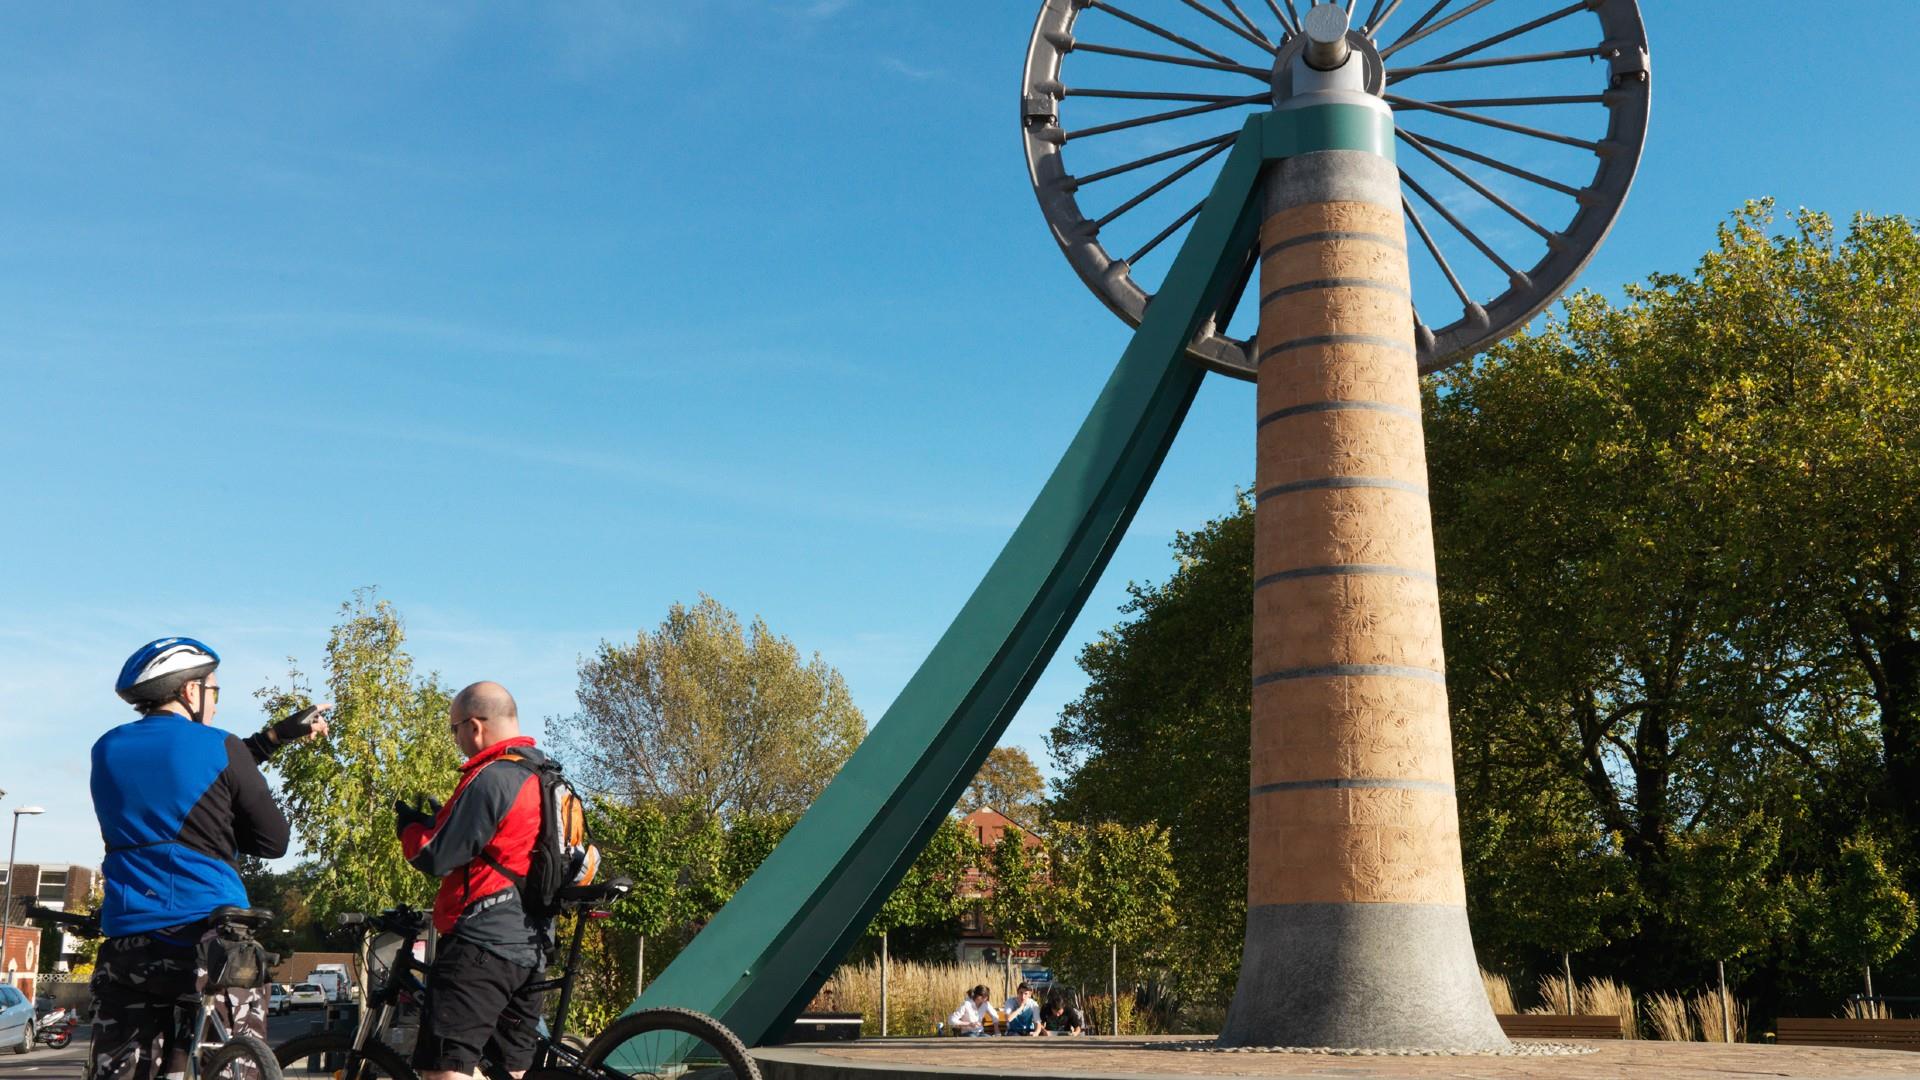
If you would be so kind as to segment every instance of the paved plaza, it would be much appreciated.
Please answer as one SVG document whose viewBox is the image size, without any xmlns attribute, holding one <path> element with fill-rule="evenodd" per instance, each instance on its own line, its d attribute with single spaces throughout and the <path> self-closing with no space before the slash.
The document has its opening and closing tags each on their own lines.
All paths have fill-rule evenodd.
<svg viewBox="0 0 1920 1080">
<path fill-rule="evenodd" d="M 767 1080 L 948 1080 L 958 1077 L 1008 1077 L 1086 1080 L 1157 1077 L 1340 1077 L 1358 1080 L 1469 1078 L 1580 1080 L 1742 1080 L 1764 1078 L 1920 1077 L 1920 1053 L 1823 1047 L 1630 1041 L 1574 1042 L 1593 1053 L 1561 1056 L 1467 1056 L 1425 1057 L 1274 1053 L 1196 1053 L 1157 1048 L 1152 1044 L 1186 1041 L 1172 1036 L 1165 1039 L 982 1039 L 892 1040 L 770 1048 L 755 1051 Z"/>
</svg>

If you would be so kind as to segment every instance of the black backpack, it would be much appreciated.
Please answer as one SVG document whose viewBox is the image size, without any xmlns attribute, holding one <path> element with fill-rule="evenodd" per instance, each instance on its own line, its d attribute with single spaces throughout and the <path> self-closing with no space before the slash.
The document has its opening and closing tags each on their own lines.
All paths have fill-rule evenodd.
<svg viewBox="0 0 1920 1080">
<path fill-rule="evenodd" d="M 481 857 L 516 886 L 523 906 L 531 922 L 548 923 L 560 912 L 559 895 L 564 888 L 591 883 L 598 869 L 598 849 L 589 841 L 584 802 L 564 776 L 561 765 L 549 759 L 537 763 L 521 755 L 506 753 L 498 760 L 514 762 L 534 772 L 540 784 L 541 821 L 525 876 L 515 874 L 485 852 Z"/>
</svg>

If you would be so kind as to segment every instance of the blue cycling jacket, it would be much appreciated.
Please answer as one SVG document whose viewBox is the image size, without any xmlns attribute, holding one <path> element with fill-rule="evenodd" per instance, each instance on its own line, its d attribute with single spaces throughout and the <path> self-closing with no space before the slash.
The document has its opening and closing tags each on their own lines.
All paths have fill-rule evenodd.
<svg viewBox="0 0 1920 1080">
<path fill-rule="evenodd" d="M 222 905 L 249 906 L 236 866 L 240 854 L 275 859 L 287 851 L 290 830 L 257 766 L 268 746 L 260 737 L 245 741 L 172 712 L 159 712 L 109 730 L 93 745 L 90 787 L 105 846 L 102 932 L 110 938 L 141 934 L 198 921 Z"/>
</svg>

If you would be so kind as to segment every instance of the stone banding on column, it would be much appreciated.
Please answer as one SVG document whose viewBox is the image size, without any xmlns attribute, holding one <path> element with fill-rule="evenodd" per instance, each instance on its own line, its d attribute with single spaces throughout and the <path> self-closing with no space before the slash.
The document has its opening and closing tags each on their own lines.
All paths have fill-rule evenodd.
<svg viewBox="0 0 1920 1080">
<path fill-rule="evenodd" d="M 1450 734 L 1444 726 L 1428 723 L 1428 718 L 1445 711 L 1447 698 L 1444 684 L 1431 680 L 1351 677 L 1273 681 L 1253 688 L 1254 705 L 1264 717 L 1276 720 L 1253 747 L 1250 774 L 1251 786 L 1332 777 L 1397 777 L 1452 785 L 1454 779 Z M 1310 722 L 1286 722 L 1294 716 Z"/>
<path fill-rule="evenodd" d="M 1384 788 L 1428 791 L 1455 794 L 1454 784 L 1431 781 L 1388 778 L 1356 777 L 1311 780 L 1283 781 L 1251 786 L 1249 790 L 1250 795 L 1261 795 L 1278 791 L 1359 788 Z"/>
<path fill-rule="evenodd" d="M 1423 493 L 1381 488 L 1312 489 L 1256 504 L 1256 534 L 1263 539 L 1256 547 L 1255 572 L 1258 579 L 1300 567 L 1349 563 L 1367 563 L 1403 566 L 1433 572 L 1434 559 L 1429 510 Z M 1286 528 L 1280 520 L 1304 514 L 1323 524 L 1319 529 Z"/>
<path fill-rule="evenodd" d="M 1356 230 L 1325 230 L 1294 235 L 1268 244 L 1269 231 L 1264 229 L 1262 235 L 1263 249 L 1260 257 L 1263 265 L 1269 260 L 1308 244 L 1323 245 L 1344 241 L 1351 241 L 1377 244 L 1401 252 L 1403 256 L 1405 250 L 1402 236 L 1387 233 Z M 1313 257 L 1318 259 L 1323 257 L 1317 253 Z"/>
<path fill-rule="evenodd" d="M 1381 335 L 1350 333 L 1329 333 L 1291 339 L 1260 350 L 1256 358 L 1256 365 L 1264 365 L 1269 358 L 1294 350 L 1326 345 L 1343 344 L 1365 345 L 1414 355 L 1416 351 L 1412 341 L 1401 342 Z"/>
<path fill-rule="evenodd" d="M 1258 415 L 1264 416 L 1294 406 L 1330 401 L 1359 400 L 1395 405 L 1418 413 L 1421 407 L 1418 381 L 1411 376 L 1416 361 L 1404 350 L 1353 343 L 1337 343 L 1320 349 L 1283 351 L 1268 358 L 1258 369 Z"/>
<path fill-rule="evenodd" d="M 1391 282 L 1363 278 L 1343 277 L 1333 278 L 1311 279 L 1280 287 L 1263 295 L 1259 302 L 1262 308 L 1279 299 L 1313 291 L 1345 288 L 1377 290 L 1411 302 L 1410 292 L 1406 288 Z"/>
<path fill-rule="evenodd" d="M 1276 670 L 1255 676 L 1252 684 L 1256 687 L 1291 679 L 1322 678 L 1336 676 L 1382 676 L 1423 679 L 1444 685 L 1444 671 L 1407 666 L 1378 664 L 1330 664 L 1308 667 Z"/>
<path fill-rule="evenodd" d="M 1263 491 L 1284 487 L 1293 482 L 1333 476 L 1374 476 L 1404 481 L 1410 478 L 1425 479 L 1425 454 L 1419 421 L 1398 412 L 1351 408 L 1301 412 L 1285 419 L 1284 430 L 1262 429 L 1257 440 L 1257 477 Z"/>
<path fill-rule="evenodd" d="M 1306 577 L 1331 576 L 1346 574 L 1405 577 L 1438 584 L 1436 576 L 1430 572 L 1407 567 L 1384 564 L 1356 563 L 1342 563 L 1300 567 L 1267 575 L 1256 580 L 1254 587 L 1256 590 L 1278 582 Z"/>
<path fill-rule="evenodd" d="M 1263 428 L 1269 424 L 1292 416 L 1322 412 L 1353 410 L 1383 412 L 1418 421 L 1421 417 L 1417 411 L 1399 405 L 1379 401 L 1359 399 L 1339 399 L 1307 402 L 1273 411 L 1261 416 L 1257 422 L 1257 428 Z"/>
<path fill-rule="evenodd" d="M 1425 486 L 1389 477 L 1365 476 L 1335 476 L 1296 481 L 1263 489 L 1256 494 L 1256 502 L 1263 502 L 1271 498 L 1305 491 L 1339 489 L 1379 489 L 1400 491 L 1425 497 L 1429 492 Z"/>
</svg>

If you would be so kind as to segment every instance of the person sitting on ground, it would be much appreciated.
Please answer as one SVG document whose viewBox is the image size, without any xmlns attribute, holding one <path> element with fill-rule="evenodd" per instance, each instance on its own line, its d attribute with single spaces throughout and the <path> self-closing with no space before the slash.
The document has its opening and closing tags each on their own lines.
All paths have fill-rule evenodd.
<svg viewBox="0 0 1920 1080">
<path fill-rule="evenodd" d="M 1004 1015 L 1006 1035 L 1036 1035 L 1041 1033 L 1040 1016 L 1040 1005 L 1030 984 L 1023 981 L 1017 985 L 1015 996 L 1008 1001 Z"/>
<path fill-rule="evenodd" d="M 459 691 L 449 707 L 449 729 L 465 760 L 460 781 L 444 806 L 429 798 L 419 807 L 396 801 L 396 824 L 405 857 L 416 869 L 441 880 L 433 911 L 433 926 L 441 936 L 429 977 L 432 990 L 419 1029 L 413 1060 L 424 1080 L 469 1080 L 489 1050 L 497 1051 L 496 1063 L 517 1078 L 532 1064 L 544 993 L 533 988 L 543 977 L 551 942 L 551 921 L 535 922 L 522 904 L 518 886 L 528 872 L 541 824 L 541 786 L 537 770 L 544 758 L 531 737 L 520 734 L 516 704 L 507 689 L 495 682 L 477 682 Z"/>
<path fill-rule="evenodd" d="M 1069 991 L 1063 988 L 1056 988 L 1050 994 L 1042 1013 L 1045 1033 L 1055 1035 L 1079 1035 L 1085 1032 L 1085 1019 Z"/>
<path fill-rule="evenodd" d="M 948 1026 L 954 1033 L 969 1036 L 981 1036 L 991 1034 L 991 1026 L 996 1022 L 996 1014 L 990 1002 L 990 990 L 982 983 L 971 989 L 965 998 L 949 1017 Z"/>
</svg>

